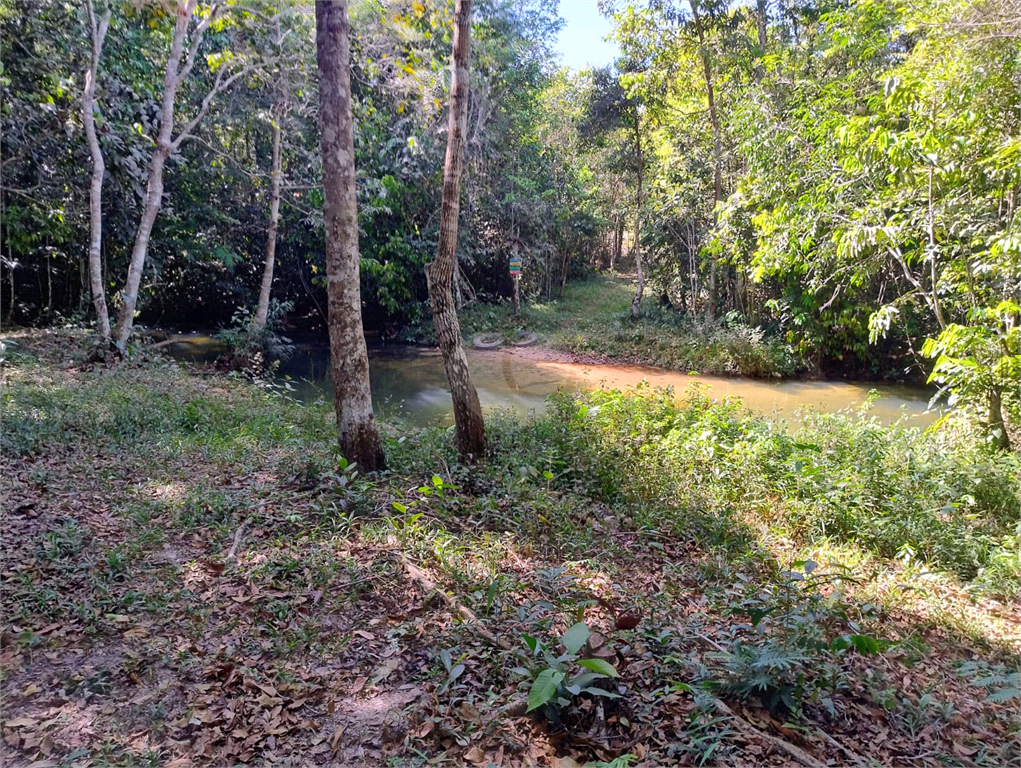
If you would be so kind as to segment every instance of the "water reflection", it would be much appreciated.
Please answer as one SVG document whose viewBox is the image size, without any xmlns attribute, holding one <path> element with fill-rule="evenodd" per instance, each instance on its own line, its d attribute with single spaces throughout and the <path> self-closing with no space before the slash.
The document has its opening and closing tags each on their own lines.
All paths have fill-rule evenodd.
<svg viewBox="0 0 1021 768">
<path fill-rule="evenodd" d="M 793 420 L 795 410 L 809 407 L 827 413 L 863 404 L 871 388 L 878 390 L 881 396 L 872 413 L 888 424 L 907 414 L 912 425 L 927 425 L 938 416 L 926 412 L 929 393 L 921 388 L 863 383 L 808 381 L 773 382 L 750 379 L 695 376 L 639 366 L 589 365 L 532 359 L 522 352 L 465 350 L 483 409 L 507 408 L 526 414 L 542 412 L 546 396 L 560 388 L 583 389 L 611 388 L 629 390 L 646 381 L 651 387 L 672 387 L 678 395 L 695 383 L 707 388 L 712 398 L 740 397 L 749 409 L 764 415 Z M 437 350 L 395 346 L 370 349 L 370 376 L 375 407 L 380 415 L 398 417 L 416 425 L 444 424 L 451 421 L 451 402 L 441 357 Z M 332 396 L 327 346 L 305 345 L 279 367 L 279 378 L 292 386 L 294 396 L 305 401 Z M 210 337 L 179 337 L 169 349 L 180 360 L 207 361 L 220 352 Z"/>
</svg>

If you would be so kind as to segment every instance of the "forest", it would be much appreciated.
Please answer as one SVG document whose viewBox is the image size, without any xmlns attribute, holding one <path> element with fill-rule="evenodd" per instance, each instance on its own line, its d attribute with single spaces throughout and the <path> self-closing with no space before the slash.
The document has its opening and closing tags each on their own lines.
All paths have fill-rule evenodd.
<svg viewBox="0 0 1021 768">
<path fill-rule="evenodd" d="M 67 0 L 0 0 L 0 606 L 0 763 L 13 766 L 428 765 L 521 766 L 1002 766 L 1021 759 L 1021 9 L 1011 0 Z M 580 8 L 608 27 L 613 61 L 581 68 L 564 65 L 561 37 Z"/>
</svg>

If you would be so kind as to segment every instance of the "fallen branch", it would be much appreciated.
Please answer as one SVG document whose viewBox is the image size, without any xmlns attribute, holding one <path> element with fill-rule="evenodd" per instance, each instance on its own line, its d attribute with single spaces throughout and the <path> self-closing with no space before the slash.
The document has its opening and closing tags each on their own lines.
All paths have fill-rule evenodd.
<svg viewBox="0 0 1021 768">
<path fill-rule="evenodd" d="M 437 588 L 436 584 L 420 569 L 409 561 L 406 557 L 402 557 L 403 564 L 409 575 L 428 595 L 435 594 L 441 597 L 449 609 L 475 624 L 474 630 L 478 635 L 492 644 L 506 651 L 512 650 L 510 643 L 498 637 L 482 627 L 476 615 L 468 608 L 464 606 L 454 597 Z"/>
<path fill-rule="evenodd" d="M 233 543 L 228 553 L 227 558 L 230 559 L 236 559 L 236 553 L 243 537 L 247 526 L 251 522 L 252 518 L 248 517 L 239 527 L 235 534 Z"/>
<path fill-rule="evenodd" d="M 738 728 L 766 742 L 775 748 L 784 752 L 801 764 L 809 768 L 826 768 L 825 764 L 820 761 L 800 748 L 778 737 L 773 736 L 762 731 L 738 715 L 719 699 L 713 699 L 714 705 L 719 713 L 733 718 Z"/>
<path fill-rule="evenodd" d="M 823 738 L 827 743 L 841 751 L 856 764 L 861 765 L 867 765 L 868 761 L 862 756 L 844 745 L 839 741 L 824 731 L 818 730 L 817 734 Z"/>
</svg>

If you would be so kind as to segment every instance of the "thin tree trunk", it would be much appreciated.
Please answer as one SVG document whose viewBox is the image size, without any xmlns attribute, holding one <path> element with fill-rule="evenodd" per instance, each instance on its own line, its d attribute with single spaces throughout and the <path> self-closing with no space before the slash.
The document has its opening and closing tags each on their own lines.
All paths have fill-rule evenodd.
<svg viewBox="0 0 1021 768">
<path fill-rule="evenodd" d="M 644 290 L 644 275 L 640 244 L 643 177 L 644 170 L 643 163 L 643 156 L 641 143 L 639 113 L 635 104 L 634 131 L 637 165 L 636 201 L 634 247 L 635 260 L 637 276 L 636 281 L 636 292 L 631 305 L 631 318 L 636 321 L 640 315 L 640 305 Z"/>
<path fill-rule="evenodd" d="M 111 337 L 111 328 L 103 278 L 102 249 L 102 190 L 105 171 L 105 162 L 95 129 L 94 108 L 95 90 L 100 58 L 105 37 L 111 20 L 112 10 L 108 7 L 97 24 L 92 0 L 88 0 L 87 7 L 91 38 L 91 56 L 89 69 L 86 74 L 82 101 L 83 121 L 93 168 L 90 189 L 90 241 L 88 262 L 90 286 L 97 319 L 97 329 L 104 343 L 109 344 Z"/>
<path fill-rule="evenodd" d="M 438 339 L 452 396 L 459 455 L 463 461 L 471 463 L 483 459 L 486 446 L 485 427 L 478 395 L 471 378 L 463 348 L 460 328 L 452 293 L 452 285 L 458 230 L 460 176 L 463 160 L 468 94 L 468 68 L 470 45 L 471 0 L 456 0 L 452 64 L 451 97 L 438 249 L 436 259 L 425 267 L 428 289 Z"/>
<path fill-rule="evenodd" d="M 720 124 L 716 106 L 715 91 L 704 29 L 701 19 L 697 0 L 689 0 L 693 19 L 700 46 L 700 52 L 707 95 L 708 108 L 713 131 L 714 159 L 714 219 L 716 215 L 715 210 L 722 198 L 722 144 Z M 710 257 L 710 299 L 707 309 L 710 316 L 715 315 L 718 302 L 717 267 L 715 258 Z"/>
<path fill-rule="evenodd" d="M 179 79 L 178 66 L 183 55 L 184 45 L 194 1 L 189 0 L 184 8 L 178 8 L 174 35 L 165 73 L 161 109 L 160 125 L 154 150 L 149 165 L 146 195 L 141 218 L 137 230 L 122 298 L 115 338 L 115 343 L 120 351 L 124 352 L 133 327 L 135 310 L 149 242 L 152 230 L 162 203 L 163 185 L 163 172 L 166 160 L 170 156 L 174 117 L 174 108 Z"/>
<path fill-rule="evenodd" d="M 928 239 L 928 257 L 930 264 L 930 277 L 931 283 L 932 307 L 937 320 L 941 328 L 945 330 L 947 326 L 942 311 L 937 290 L 938 280 L 936 258 L 937 249 L 934 226 L 933 187 L 933 168 L 930 164 L 928 175 L 927 235 Z"/>
<path fill-rule="evenodd" d="M 611 253 L 610 268 L 611 275 L 614 273 L 616 264 L 620 259 L 622 251 L 624 228 L 624 217 L 618 214 L 614 229 L 614 240 L 613 249 Z"/>
<path fill-rule="evenodd" d="M 199 0 L 178 0 L 176 4 L 176 25 L 165 73 L 161 107 L 160 125 L 149 167 L 146 196 L 131 256 L 114 340 L 118 350 L 124 352 L 133 327 L 139 289 L 152 230 L 162 204 L 163 176 L 166 161 L 203 119 L 213 98 L 250 70 L 246 67 L 225 79 L 223 67 L 218 71 L 213 87 L 205 96 L 197 113 L 174 139 L 173 135 L 176 93 L 181 82 L 185 81 L 195 63 L 205 31 L 219 18 L 220 5 L 214 5 L 211 11 L 203 17 L 191 34 L 188 52 L 182 64 L 185 39 L 188 35 L 189 23 Z"/>
<path fill-rule="evenodd" d="M 283 108 L 281 99 L 280 108 L 274 117 L 271 177 L 271 206 L 263 274 L 258 304 L 252 326 L 257 330 L 264 328 L 267 322 L 273 277 L 281 195 L 281 131 L 280 122 L 282 118 Z"/>
<path fill-rule="evenodd" d="M 315 3 L 317 60 L 319 73 L 321 136 L 324 200 L 323 204 L 328 295 L 328 321 L 338 440 L 342 454 L 366 473 L 385 469 L 385 458 L 372 409 L 368 359 L 361 314 L 357 210 L 355 179 L 354 137 L 350 77 L 350 48 L 347 0 L 328 1 Z"/>
<path fill-rule="evenodd" d="M 767 40 L 768 12 L 767 7 L 767 0 L 757 0 L 756 5 L 757 39 L 760 57 L 766 53 Z"/>
<path fill-rule="evenodd" d="M 691 310 L 692 314 L 697 314 L 698 310 L 698 300 L 699 288 L 696 237 L 696 229 L 694 221 L 689 221 L 689 228 L 688 246 L 689 260 L 689 271 L 692 297 L 691 304 Z"/>
</svg>

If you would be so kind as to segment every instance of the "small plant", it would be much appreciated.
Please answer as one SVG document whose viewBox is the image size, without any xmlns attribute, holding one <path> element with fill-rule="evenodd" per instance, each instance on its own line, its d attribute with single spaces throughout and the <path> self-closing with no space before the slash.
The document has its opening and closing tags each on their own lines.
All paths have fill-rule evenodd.
<svg viewBox="0 0 1021 768">
<path fill-rule="evenodd" d="M 215 338 L 227 345 L 231 351 L 219 359 L 218 364 L 230 370 L 242 371 L 257 377 L 272 373 L 280 362 L 293 354 L 293 343 L 279 332 L 284 316 L 294 308 L 291 302 L 278 302 L 274 300 L 270 305 L 266 324 L 261 329 L 254 326 L 251 311 L 245 307 L 240 308 L 234 313 L 230 326 L 216 334 Z"/>
<path fill-rule="evenodd" d="M 706 655 L 716 663 L 709 679 L 703 682 L 703 688 L 725 692 L 741 699 L 756 697 L 771 711 L 782 715 L 789 712 L 800 717 L 805 700 L 820 704 L 832 715 L 837 714 L 832 694 L 848 687 L 841 659 L 851 648 L 867 656 L 880 652 L 880 641 L 861 633 L 860 624 L 851 615 L 850 606 L 844 603 L 839 588 L 826 595 L 821 588 L 845 580 L 847 576 L 819 573 L 815 562 L 809 560 L 794 564 L 800 569 L 786 572 L 779 584 L 763 588 L 744 600 L 732 611 L 747 615 L 751 623 L 745 627 L 755 632 L 750 637 L 735 639 L 730 649 Z M 845 626 L 852 632 L 840 632 Z"/>
<path fill-rule="evenodd" d="M 1021 700 L 1021 672 L 1016 669 L 1010 670 L 1002 664 L 991 665 L 987 662 L 980 661 L 962 663 L 958 670 L 959 674 L 969 680 L 973 685 L 986 689 L 988 693 L 985 700 L 991 703 L 996 703 L 1017 700 Z"/>
<path fill-rule="evenodd" d="M 585 622 L 578 622 L 568 629 L 559 639 L 566 652 L 556 657 L 538 639 L 527 634 L 522 639 L 534 658 L 541 656 L 546 665 L 540 667 L 534 677 L 529 694 L 527 711 L 530 712 L 544 706 L 559 708 L 570 706 L 573 697 L 586 694 L 618 699 L 618 693 L 596 686 L 597 681 L 620 677 L 614 666 L 604 659 L 592 657 L 586 658 L 580 654 L 592 635 Z M 532 674 L 528 669 L 518 668 L 519 673 Z"/>
</svg>

